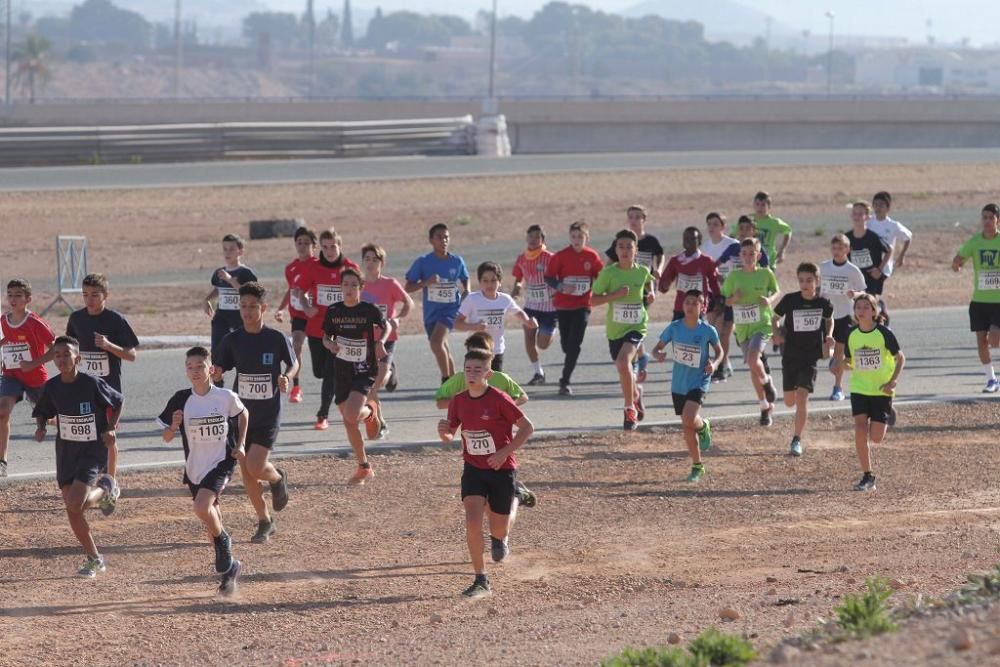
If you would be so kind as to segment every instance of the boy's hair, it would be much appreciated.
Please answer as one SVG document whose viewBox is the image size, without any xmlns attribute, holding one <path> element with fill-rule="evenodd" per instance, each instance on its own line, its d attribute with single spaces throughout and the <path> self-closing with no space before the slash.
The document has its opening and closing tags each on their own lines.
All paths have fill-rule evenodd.
<svg viewBox="0 0 1000 667">
<path fill-rule="evenodd" d="M 994 203 L 990 203 L 983 206 L 982 212 L 987 212 L 991 213 L 996 216 L 1000 217 L 1000 206 Z"/>
<path fill-rule="evenodd" d="M 10 280 L 7 284 L 7 290 L 18 289 L 24 292 L 27 297 L 30 297 L 32 293 L 32 289 L 30 283 L 23 279 L 17 278 Z"/>
<path fill-rule="evenodd" d="M 238 292 L 239 296 L 252 296 L 256 298 L 261 302 L 264 302 L 266 297 L 267 291 L 263 285 L 256 281 L 250 281 L 240 285 Z"/>
<path fill-rule="evenodd" d="M 859 207 L 863 208 L 867 212 L 871 212 L 871 206 L 868 202 L 864 201 L 856 201 L 852 203 L 852 209 Z"/>
<path fill-rule="evenodd" d="M 692 289 L 685 292 L 685 299 L 689 297 L 693 297 L 697 298 L 701 301 L 705 300 L 704 299 L 704 295 L 702 291 L 696 289 Z"/>
<path fill-rule="evenodd" d="M 629 206 L 626 210 L 627 215 L 634 211 L 639 213 L 643 219 L 647 219 L 647 211 L 642 205 L 634 204 Z"/>
<path fill-rule="evenodd" d="M 386 260 L 386 253 L 383 247 L 375 243 L 369 243 L 362 246 L 361 252 L 362 260 L 366 254 L 370 252 L 374 253 L 381 263 L 384 264 Z"/>
<path fill-rule="evenodd" d="M 702 236 L 701 230 L 694 226 L 689 226 L 683 230 L 682 234 L 686 235 L 686 234 L 690 233 L 694 234 L 700 243 Z"/>
<path fill-rule="evenodd" d="M 710 212 L 706 215 L 705 221 L 708 222 L 713 219 L 719 220 L 724 226 L 726 222 L 726 217 L 722 214 L 714 211 Z"/>
<path fill-rule="evenodd" d="M 754 230 L 758 229 L 756 223 L 750 216 L 746 215 L 741 215 L 738 221 L 738 225 L 749 224 Z"/>
<path fill-rule="evenodd" d="M 302 236 L 308 237 L 313 246 L 317 245 L 318 241 L 316 233 L 311 229 L 301 225 L 294 233 L 293 240 L 297 240 Z"/>
<path fill-rule="evenodd" d="M 543 241 L 545 240 L 545 234 L 544 230 L 541 225 L 537 224 L 533 224 L 527 228 L 526 233 L 531 234 L 529 233 L 539 232 L 540 236 Z"/>
<path fill-rule="evenodd" d="M 341 245 L 341 239 L 340 235 L 336 231 L 334 227 L 329 228 L 324 230 L 320 233 L 318 238 L 321 243 L 324 240 L 333 240 L 339 245 Z"/>
<path fill-rule="evenodd" d="M 483 362 L 489 365 L 493 358 L 493 353 L 489 350 L 478 348 L 469 348 L 466 353 L 464 359 L 466 361 L 474 360 Z"/>
<path fill-rule="evenodd" d="M 474 332 L 467 337 L 464 344 L 467 350 L 472 349 L 484 349 L 492 351 L 494 347 L 494 338 L 487 332 L 483 331 L 481 332 Z"/>
<path fill-rule="evenodd" d="M 761 247 L 760 240 L 756 237 L 750 237 L 752 238 L 743 239 L 740 243 L 741 248 L 745 247 L 752 246 L 759 251 Z"/>
<path fill-rule="evenodd" d="M 437 223 L 430 227 L 428 235 L 428 239 L 433 239 L 434 235 L 441 230 L 448 231 L 449 229 L 448 225 L 444 223 Z"/>
<path fill-rule="evenodd" d="M 365 283 L 360 271 L 357 270 L 351 267 L 349 267 L 342 270 L 340 274 L 341 282 L 343 282 L 344 277 L 349 276 L 355 277 L 358 281 L 360 287 L 363 287 Z"/>
<path fill-rule="evenodd" d="M 892 198 L 889 192 L 885 191 L 879 191 L 873 196 L 872 201 L 873 205 L 875 201 L 882 201 L 887 207 L 891 207 Z"/>
<path fill-rule="evenodd" d="M 205 358 L 206 359 L 210 358 L 210 354 L 209 350 L 202 346 L 194 346 L 187 350 L 186 354 L 186 358 L 197 357 Z"/>
<path fill-rule="evenodd" d="M 831 244 L 838 243 L 849 246 L 849 240 L 846 235 L 842 233 L 839 233 L 834 235 L 831 239 Z"/>
<path fill-rule="evenodd" d="M 771 203 L 771 197 L 769 193 L 765 191 L 758 191 L 754 197 L 754 201 L 761 201 L 765 202 L 770 205 Z"/>
<path fill-rule="evenodd" d="M 615 244 L 619 240 L 624 239 L 628 239 L 637 244 L 638 241 L 637 236 L 632 230 L 624 229 L 616 233 L 615 238 Z"/>
<path fill-rule="evenodd" d="M 859 300 L 865 300 L 870 304 L 875 314 L 873 320 L 879 324 L 884 324 L 885 319 L 879 307 L 877 298 L 869 293 L 865 292 L 856 296 L 855 296 L 852 302 L 852 308 L 851 317 L 853 321 L 858 322 L 854 316 L 854 307 Z"/>
<path fill-rule="evenodd" d="M 105 274 L 99 273 L 92 273 L 85 276 L 82 281 L 82 287 L 92 287 L 101 290 L 106 297 L 109 290 L 109 281 Z"/>
<path fill-rule="evenodd" d="M 818 278 L 819 276 L 819 269 L 817 265 L 811 262 L 804 262 L 799 264 L 796 270 L 796 276 L 800 273 L 805 273 L 810 274 Z"/>
<path fill-rule="evenodd" d="M 480 282 L 486 272 L 494 272 L 496 275 L 498 280 L 502 280 L 502 269 L 498 263 L 491 261 L 485 261 L 480 264 L 477 269 L 477 278 Z"/>
<path fill-rule="evenodd" d="M 571 233 L 574 231 L 581 231 L 585 233 L 585 234 L 589 234 L 589 225 L 584 221 L 580 220 L 572 223 L 569 227 L 569 232 Z"/>
<path fill-rule="evenodd" d="M 66 335 L 55 337 L 52 346 L 60 345 L 60 344 L 69 346 L 77 348 L 78 351 L 80 346 L 78 340 L 74 337 Z"/>
<path fill-rule="evenodd" d="M 230 233 L 225 235 L 222 239 L 222 243 L 230 242 L 235 243 L 240 250 L 244 250 L 244 240 L 239 235 Z"/>
</svg>

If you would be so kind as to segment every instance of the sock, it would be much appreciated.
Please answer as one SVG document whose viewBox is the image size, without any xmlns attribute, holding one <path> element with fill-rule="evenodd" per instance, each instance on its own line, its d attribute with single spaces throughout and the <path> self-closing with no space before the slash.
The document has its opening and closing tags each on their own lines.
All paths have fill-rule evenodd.
<svg viewBox="0 0 1000 667">
<path fill-rule="evenodd" d="M 534 373 L 540 375 L 544 375 L 544 371 L 540 360 L 532 362 L 532 366 Z"/>
<path fill-rule="evenodd" d="M 765 399 L 761 399 L 760 404 L 761 410 L 766 410 L 770 408 L 770 403 Z"/>
<path fill-rule="evenodd" d="M 983 364 L 983 369 L 986 375 L 987 381 L 993 381 L 997 379 L 995 373 L 992 363 Z"/>
</svg>

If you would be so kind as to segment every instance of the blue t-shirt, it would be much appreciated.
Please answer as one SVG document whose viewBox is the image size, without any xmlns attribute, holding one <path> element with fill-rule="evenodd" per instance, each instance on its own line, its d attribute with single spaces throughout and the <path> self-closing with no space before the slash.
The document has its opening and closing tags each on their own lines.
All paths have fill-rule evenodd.
<svg viewBox="0 0 1000 667">
<path fill-rule="evenodd" d="M 440 279 L 436 284 L 423 288 L 423 317 L 425 324 L 435 323 L 444 320 L 451 322 L 456 318 L 462 296 L 461 282 L 469 280 L 469 273 L 462 257 L 450 253 L 443 259 L 431 252 L 416 259 L 404 277 L 409 282 L 418 282 L 426 280 L 435 275 Z"/>
<path fill-rule="evenodd" d="M 713 326 L 701 321 L 693 328 L 689 328 L 682 319 L 671 322 L 660 335 L 660 341 L 673 344 L 673 363 L 671 391 L 675 394 L 685 395 L 691 391 L 700 390 L 707 393 L 711 382 L 711 376 L 703 371 L 708 362 L 710 345 L 720 343 L 718 332 Z"/>
<path fill-rule="evenodd" d="M 731 261 L 735 261 L 737 269 L 740 264 L 740 256 L 741 246 L 738 242 L 730 245 L 720 256 L 717 261 L 717 265 L 723 265 Z M 760 251 L 760 255 L 758 263 L 760 267 L 769 268 L 769 258 L 766 250 L 762 247 Z"/>
</svg>

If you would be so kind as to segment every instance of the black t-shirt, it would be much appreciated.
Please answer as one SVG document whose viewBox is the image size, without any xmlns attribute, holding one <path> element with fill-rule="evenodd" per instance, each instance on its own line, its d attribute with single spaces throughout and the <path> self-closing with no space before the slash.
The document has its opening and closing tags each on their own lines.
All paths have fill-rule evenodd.
<svg viewBox="0 0 1000 667">
<path fill-rule="evenodd" d="M 637 255 L 634 263 L 652 269 L 652 261 L 654 257 L 665 255 L 664 250 L 657 238 L 647 233 L 643 238 L 638 241 L 637 248 Z M 618 259 L 615 247 L 615 242 L 614 240 L 606 252 L 606 256 L 610 259 L 612 263 L 617 263 Z"/>
<path fill-rule="evenodd" d="M 295 355 L 289 338 L 281 332 L 265 325 L 259 333 L 253 334 L 241 328 L 226 335 L 212 353 L 212 363 L 227 371 L 235 367 L 237 375 L 233 391 L 241 398 L 249 413 L 248 429 L 271 428 L 280 425 L 282 403 L 278 385 L 278 378 L 282 374 L 281 361 L 289 368 L 295 361 Z"/>
<path fill-rule="evenodd" d="M 231 271 L 224 266 L 212 273 L 210 280 L 212 286 L 218 290 L 218 300 L 212 323 L 221 322 L 233 329 L 237 329 L 243 326 L 239 310 L 239 290 L 221 279 L 218 275 L 219 270 L 226 269 L 230 274 L 241 285 L 258 279 L 253 270 L 245 266 L 241 266 Z"/>
<path fill-rule="evenodd" d="M 828 299 L 818 296 L 811 300 L 806 300 L 800 291 L 784 295 L 774 309 L 775 314 L 784 318 L 785 340 L 782 350 L 782 357 L 800 360 L 815 361 L 823 357 L 823 343 L 826 333 L 826 324 L 833 316 L 833 306 Z"/>
<path fill-rule="evenodd" d="M 66 334 L 79 340 L 79 347 L 82 359 L 79 369 L 85 373 L 102 378 L 118 392 L 122 392 L 121 366 L 122 362 L 120 358 L 96 347 L 94 339 L 95 334 L 102 334 L 112 343 L 125 349 L 136 348 L 139 344 L 138 338 L 124 316 L 113 310 L 105 308 L 99 315 L 93 316 L 84 308 L 73 312 L 68 320 Z"/>
<path fill-rule="evenodd" d="M 377 363 L 374 351 L 375 343 L 378 339 L 374 332 L 375 328 L 385 329 L 387 325 L 381 310 L 372 303 L 363 301 L 351 307 L 342 302 L 338 303 L 328 309 L 323 326 L 324 334 L 335 339 L 340 349 L 336 358 L 337 363 L 348 363 L 353 365 L 358 373 L 367 374 Z"/>
<path fill-rule="evenodd" d="M 866 282 L 871 279 L 869 274 L 872 269 L 880 266 L 888 250 L 878 235 L 869 229 L 862 237 L 856 237 L 853 230 L 846 233 L 850 246 L 850 261 L 861 269 L 865 276 Z"/>
<path fill-rule="evenodd" d="M 46 419 L 57 418 L 57 429 L 56 448 L 101 444 L 101 435 L 108 430 L 107 408 L 117 409 L 121 407 L 123 400 L 122 394 L 102 379 L 78 372 L 73 382 L 64 382 L 60 373 L 48 380 L 33 411 L 33 417 Z"/>
</svg>

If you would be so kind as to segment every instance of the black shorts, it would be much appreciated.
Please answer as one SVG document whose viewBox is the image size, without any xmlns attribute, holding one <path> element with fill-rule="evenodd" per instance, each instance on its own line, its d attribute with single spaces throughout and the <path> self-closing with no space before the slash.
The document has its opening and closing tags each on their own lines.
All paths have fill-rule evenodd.
<svg viewBox="0 0 1000 667">
<path fill-rule="evenodd" d="M 495 372 L 502 372 L 503 368 L 503 363 L 504 357 L 503 352 L 499 354 L 494 354 L 491 363 L 491 370 Z"/>
<path fill-rule="evenodd" d="M 888 421 L 892 406 L 892 398 L 888 396 L 873 396 L 851 393 L 851 400 L 852 416 L 867 415 L 872 422 L 884 423 L 888 423 Z"/>
<path fill-rule="evenodd" d="M 705 392 L 700 389 L 690 390 L 687 394 L 672 393 L 672 397 L 674 409 L 676 415 L 682 415 L 685 405 L 688 401 L 692 401 L 702 405 L 704 400 Z"/>
<path fill-rule="evenodd" d="M 884 283 L 887 277 L 883 275 L 876 279 L 871 277 L 867 272 L 863 272 L 866 283 L 866 292 L 875 296 L 881 296 L 883 293 Z"/>
<path fill-rule="evenodd" d="M 291 332 L 305 332 L 308 320 L 300 318 L 294 317 L 291 320 Z"/>
<path fill-rule="evenodd" d="M 724 306 L 724 311 L 723 322 L 730 323 L 734 322 L 734 312 L 732 306 Z"/>
<path fill-rule="evenodd" d="M 974 332 L 988 332 L 992 326 L 996 326 L 1000 327 L 1000 304 L 978 302 L 972 301 L 969 306 L 970 330 Z"/>
<path fill-rule="evenodd" d="M 325 376 L 326 370 L 328 364 L 332 366 L 331 359 L 332 355 L 323 343 L 323 338 L 310 336 L 307 338 L 309 349 L 313 376 L 317 379 L 321 379 Z"/>
<path fill-rule="evenodd" d="M 815 382 L 817 378 L 817 361 L 810 362 L 791 358 L 782 357 L 782 384 L 784 392 L 792 392 L 799 388 L 807 390 L 808 393 L 813 393 Z"/>
<path fill-rule="evenodd" d="M 56 442 L 56 475 L 59 488 L 70 486 L 76 481 L 80 481 L 91 487 L 96 486 L 97 479 L 107 468 L 108 451 L 103 442 L 87 443 L 68 443 Z"/>
<path fill-rule="evenodd" d="M 846 345 L 850 329 L 852 323 L 852 319 L 850 315 L 834 320 L 832 336 L 835 342 Z"/>
<path fill-rule="evenodd" d="M 486 498 L 491 512 L 498 515 L 509 515 L 512 507 L 516 484 L 516 470 L 511 469 L 493 470 L 484 470 L 465 463 L 461 481 L 461 496 L 463 500 L 469 496 L 481 496 Z"/>
<path fill-rule="evenodd" d="M 616 360 L 624 344 L 629 343 L 637 347 L 643 342 L 644 334 L 637 331 L 629 331 L 622 337 L 617 339 L 609 340 L 609 349 L 612 360 Z"/>
<path fill-rule="evenodd" d="M 246 447 L 248 450 L 251 445 L 259 445 L 267 449 L 271 450 L 276 442 L 280 429 L 278 423 L 268 427 L 252 427 L 248 428 L 246 436 Z"/>
<path fill-rule="evenodd" d="M 198 493 L 201 489 L 207 489 L 213 492 L 217 497 L 221 495 L 223 491 L 231 479 L 235 468 L 236 460 L 227 455 L 226 459 L 220 462 L 210 471 L 204 476 L 200 482 L 196 484 L 190 481 L 185 472 L 184 481 L 190 491 L 193 499 L 197 497 Z"/>
<path fill-rule="evenodd" d="M 335 358 L 335 382 L 334 403 L 339 406 L 348 399 L 352 391 L 367 395 L 374 385 L 377 373 L 377 367 L 364 364 L 356 364 Z"/>
</svg>

